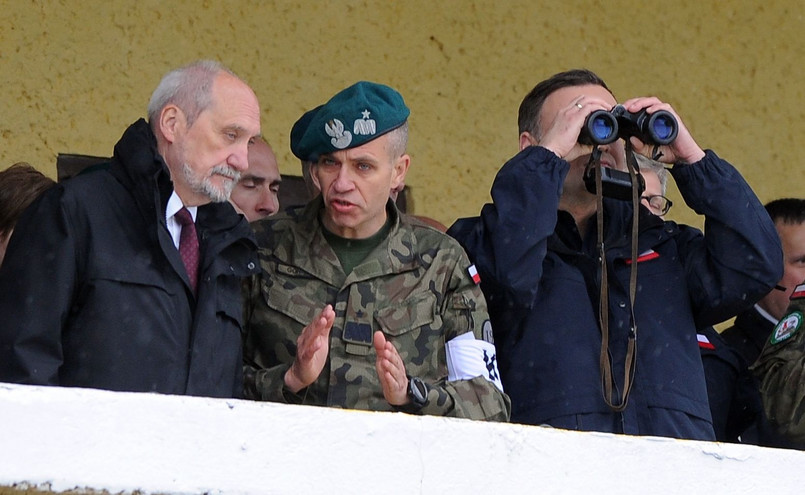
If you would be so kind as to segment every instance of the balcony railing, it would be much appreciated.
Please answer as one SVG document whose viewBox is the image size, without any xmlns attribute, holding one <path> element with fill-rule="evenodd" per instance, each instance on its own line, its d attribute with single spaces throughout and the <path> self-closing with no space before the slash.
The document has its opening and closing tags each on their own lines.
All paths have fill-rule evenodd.
<svg viewBox="0 0 805 495">
<path fill-rule="evenodd" d="M 575 432 L 511 424 L 493 424 L 445 418 L 411 416 L 400 413 L 376 413 L 243 401 L 0 384 L 0 493 L 29 489 L 28 493 L 75 492 L 268 494 L 273 493 L 428 493 L 445 494 L 600 493 L 800 493 L 805 485 L 805 452 L 672 439 Z"/>
</svg>

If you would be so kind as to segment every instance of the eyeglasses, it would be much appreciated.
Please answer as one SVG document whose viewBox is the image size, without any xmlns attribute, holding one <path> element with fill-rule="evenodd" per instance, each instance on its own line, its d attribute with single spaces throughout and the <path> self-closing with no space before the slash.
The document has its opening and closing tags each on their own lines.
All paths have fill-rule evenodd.
<svg viewBox="0 0 805 495">
<path fill-rule="evenodd" d="M 640 200 L 645 200 L 648 204 L 653 213 L 661 215 L 665 215 L 669 211 L 673 204 L 671 200 L 661 195 L 651 195 L 647 196 L 642 196 Z"/>
</svg>

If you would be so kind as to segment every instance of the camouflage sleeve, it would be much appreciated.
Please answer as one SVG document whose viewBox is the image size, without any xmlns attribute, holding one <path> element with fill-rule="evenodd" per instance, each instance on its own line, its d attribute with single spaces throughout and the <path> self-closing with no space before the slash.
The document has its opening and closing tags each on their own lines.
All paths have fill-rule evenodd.
<svg viewBox="0 0 805 495">
<path fill-rule="evenodd" d="M 246 376 L 247 386 L 245 389 L 246 397 L 257 400 L 277 402 L 293 404 L 302 404 L 304 400 L 304 396 L 292 392 L 284 387 L 284 376 L 289 368 L 285 363 L 271 368 L 263 369 L 252 367 L 248 370 L 244 367 L 244 376 Z M 246 374 L 251 373 L 251 378 Z"/>
<path fill-rule="evenodd" d="M 262 368 L 255 360 L 256 349 L 250 332 L 252 325 L 259 315 L 258 303 L 261 299 L 259 284 L 259 276 L 253 276 L 244 280 L 242 291 L 244 304 L 244 322 L 243 339 L 244 353 L 243 364 L 244 386 L 243 396 L 247 399 L 300 404 L 303 398 L 284 388 L 284 376 L 289 368 L 288 364 L 281 364 L 268 368 Z"/>
<path fill-rule="evenodd" d="M 509 397 L 503 392 L 496 363 L 496 356 L 486 302 L 480 289 L 470 275 L 470 264 L 463 252 L 451 275 L 450 288 L 443 301 L 441 310 L 444 324 L 444 337 L 446 342 L 448 378 L 439 384 L 429 386 L 428 402 L 421 412 L 427 414 L 460 417 L 479 420 L 508 421 L 510 417 L 511 405 Z"/>
<path fill-rule="evenodd" d="M 799 299 L 799 308 L 790 308 L 786 316 L 778 323 L 755 364 L 750 368 L 758 379 L 765 412 L 771 424 L 788 439 L 798 443 L 805 442 L 805 334 L 802 330 L 805 299 Z"/>
</svg>

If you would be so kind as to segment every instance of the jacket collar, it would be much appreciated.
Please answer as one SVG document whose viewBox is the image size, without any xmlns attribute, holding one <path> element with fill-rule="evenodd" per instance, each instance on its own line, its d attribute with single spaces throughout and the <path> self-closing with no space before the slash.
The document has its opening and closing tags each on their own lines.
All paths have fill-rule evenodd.
<svg viewBox="0 0 805 495">
<path fill-rule="evenodd" d="M 281 262 L 314 274 L 334 286 L 338 286 L 383 275 L 403 272 L 411 270 L 418 266 L 419 256 L 416 239 L 412 229 L 408 228 L 408 219 L 400 213 L 393 201 L 389 200 L 386 206 L 391 225 L 389 234 L 365 261 L 355 267 L 350 275 L 345 278 L 338 259 L 324 237 L 320 217 L 325 205 L 320 195 L 308 203 L 303 209 L 292 209 L 287 212 L 295 227 L 286 231 L 287 236 L 271 239 L 270 243 L 279 242 L 274 247 L 274 254 Z M 274 237 L 270 231 L 266 240 Z"/>
<path fill-rule="evenodd" d="M 737 315 L 734 325 L 742 335 L 743 338 L 750 342 L 759 353 L 764 346 L 775 326 L 775 324 L 763 316 L 758 310 L 757 304 L 754 307 Z"/>
<path fill-rule="evenodd" d="M 139 119 L 126 130 L 121 138 L 115 146 L 110 171 L 114 177 L 132 193 L 139 208 L 146 218 L 151 218 L 159 213 L 163 218 L 168 199 L 173 189 L 169 171 L 164 161 L 157 151 L 157 144 L 156 139 L 148 123 L 143 119 Z"/>
<path fill-rule="evenodd" d="M 631 202 L 608 198 L 604 198 L 604 244 L 608 253 L 615 253 L 615 257 L 628 256 L 628 252 L 631 248 L 630 243 L 633 211 Z M 590 254 L 594 254 L 597 237 L 597 213 L 591 217 L 590 222 L 591 227 L 583 239 L 576 226 L 575 220 L 567 211 L 559 210 L 557 216 L 557 224 L 554 233 L 549 240 L 549 249 L 566 254 L 577 254 L 583 252 Z M 641 251 L 648 249 L 666 238 L 677 230 L 675 223 L 663 221 L 660 217 L 654 215 L 644 206 L 640 205 L 638 221 L 638 246 Z"/>
<path fill-rule="evenodd" d="M 143 119 L 139 119 L 128 128 L 115 146 L 110 173 L 131 192 L 140 211 L 149 222 L 155 218 L 158 225 L 165 226 L 165 212 L 168 200 L 174 189 L 167 164 L 157 150 L 157 140 L 149 124 Z M 242 240 L 246 241 L 246 248 L 254 250 L 256 245 L 252 231 L 243 217 L 237 214 L 232 206 L 227 202 L 206 204 L 199 207 L 196 221 L 201 242 L 205 245 L 205 260 L 210 261 L 229 245 Z M 161 245 L 165 239 L 159 240 Z"/>
</svg>

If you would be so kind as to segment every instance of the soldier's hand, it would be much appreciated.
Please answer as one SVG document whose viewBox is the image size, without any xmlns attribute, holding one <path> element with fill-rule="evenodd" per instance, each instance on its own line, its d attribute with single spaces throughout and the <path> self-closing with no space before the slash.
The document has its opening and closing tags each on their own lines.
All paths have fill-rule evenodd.
<svg viewBox="0 0 805 495">
<path fill-rule="evenodd" d="M 327 359 L 329 351 L 329 336 L 335 317 L 335 313 L 331 305 L 326 305 L 318 316 L 305 328 L 297 339 L 297 351 L 294 361 L 284 377 L 285 387 L 295 393 L 307 387 L 317 379 L 321 372 Z"/>
<path fill-rule="evenodd" d="M 410 402 L 407 392 L 408 388 L 408 379 L 403 361 L 393 344 L 385 339 L 384 333 L 377 331 L 374 333 L 373 344 L 377 355 L 376 364 L 376 368 L 385 399 L 392 405 L 397 406 L 402 406 Z"/>
</svg>

